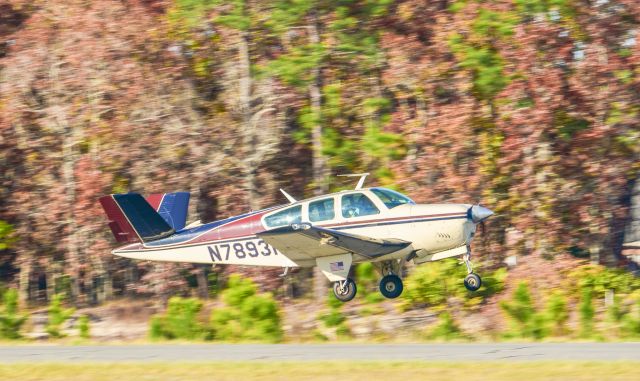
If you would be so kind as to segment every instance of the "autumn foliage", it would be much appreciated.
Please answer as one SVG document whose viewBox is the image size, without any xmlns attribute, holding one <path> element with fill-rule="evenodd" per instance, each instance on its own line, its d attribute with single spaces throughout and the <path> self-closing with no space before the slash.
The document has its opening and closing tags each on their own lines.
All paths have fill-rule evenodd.
<svg viewBox="0 0 640 381">
<path fill-rule="evenodd" d="M 19 288 L 22 300 L 42 301 L 64 292 L 76 303 L 97 303 L 118 295 L 154 294 L 165 300 L 173 293 L 186 293 L 194 278 L 201 294 L 207 296 L 208 270 L 188 265 L 138 263 L 109 255 L 113 243 L 96 199 L 103 194 L 132 191 L 147 193 L 179 190 L 192 192 L 190 220 L 210 220 L 285 201 L 277 194 L 280 187 L 301 198 L 319 190 L 352 186 L 334 177 L 343 172 L 372 171 L 371 183 L 393 186 L 421 202 L 479 202 L 497 212 L 473 247 L 477 255 L 495 268 L 508 255 L 528 256 L 544 263 L 583 257 L 611 265 L 619 264 L 624 230 L 629 220 L 630 195 L 639 171 L 640 45 L 637 41 L 640 5 L 636 0 L 598 1 L 561 0 L 315 1 L 102 0 L 40 1 L 0 0 L 0 219 L 11 226 L 11 245 L 0 244 L 0 280 Z M 275 272 L 244 270 L 264 285 L 280 284 Z"/>
</svg>

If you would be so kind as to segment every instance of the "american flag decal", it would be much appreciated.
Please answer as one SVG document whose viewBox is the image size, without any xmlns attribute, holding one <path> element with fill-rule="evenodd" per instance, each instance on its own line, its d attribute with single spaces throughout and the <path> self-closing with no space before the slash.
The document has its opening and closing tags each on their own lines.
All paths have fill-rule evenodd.
<svg viewBox="0 0 640 381">
<path fill-rule="evenodd" d="M 334 262 L 330 263 L 330 270 L 335 272 L 336 271 L 340 271 L 344 269 L 344 265 L 342 261 L 338 261 L 340 262 Z"/>
</svg>

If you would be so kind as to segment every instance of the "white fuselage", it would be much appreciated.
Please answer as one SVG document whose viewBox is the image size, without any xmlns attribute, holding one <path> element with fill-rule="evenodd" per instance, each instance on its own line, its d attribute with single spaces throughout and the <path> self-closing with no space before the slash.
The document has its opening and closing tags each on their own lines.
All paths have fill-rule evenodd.
<svg viewBox="0 0 640 381">
<path fill-rule="evenodd" d="M 374 259 L 380 261 L 406 257 L 412 254 L 417 260 L 428 261 L 464 254 L 474 234 L 476 224 L 468 218 L 467 212 L 472 205 L 464 204 L 404 204 L 390 208 L 368 189 L 346 191 L 297 202 L 284 206 L 254 213 L 238 219 L 208 225 L 183 230 L 174 237 L 144 244 L 133 244 L 114 250 L 113 254 L 125 257 L 145 260 L 181 262 L 289 267 L 314 266 L 316 261 L 298 256 L 295 252 L 287 253 L 280 252 L 255 235 L 275 227 L 267 224 L 269 217 L 287 209 L 301 207 L 295 223 L 306 223 L 360 236 L 382 239 L 398 239 L 412 243 L 409 247 Z M 346 206 L 342 200 L 354 193 L 364 194 L 374 203 L 378 213 L 365 215 L 345 215 Z M 320 221 L 312 216 L 309 204 L 331 198 L 333 206 L 333 216 Z M 362 256 L 353 255 L 353 263 L 373 260 Z"/>
</svg>

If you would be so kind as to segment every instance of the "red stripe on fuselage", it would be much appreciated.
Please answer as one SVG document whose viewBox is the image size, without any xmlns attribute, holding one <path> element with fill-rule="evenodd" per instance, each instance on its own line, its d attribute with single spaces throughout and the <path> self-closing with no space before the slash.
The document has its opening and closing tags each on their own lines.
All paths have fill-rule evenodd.
<svg viewBox="0 0 640 381">
<path fill-rule="evenodd" d="M 230 239 L 249 236 L 265 230 L 261 223 L 261 218 L 267 211 L 254 214 L 218 227 L 189 242 L 190 243 L 198 243 Z"/>
<path fill-rule="evenodd" d="M 319 224 L 319 226 L 330 227 L 338 227 L 351 225 L 355 225 L 375 223 L 378 223 L 407 220 L 409 219 L 411 220 L 423 218 L 433 218 L 440 217 L 457 216 L 461 216 L 466 213 L 461 213 L 459 212 L 455 213 L 450 213 L 427 215 L 394 217 L 390 218 L 376 219 L 352 221 L 336 224 L 331 224 L 323 225 Z"/>
</svg>

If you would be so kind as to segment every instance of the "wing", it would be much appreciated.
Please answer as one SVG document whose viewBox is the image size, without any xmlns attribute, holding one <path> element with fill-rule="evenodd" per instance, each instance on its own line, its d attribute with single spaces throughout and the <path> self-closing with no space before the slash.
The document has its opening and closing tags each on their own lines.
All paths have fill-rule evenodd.
<svg viewBox="0 0 640 381">
<path fill-rule="evenodd" d="M 372 259 L 404 249 L 411 245 L 411 242 L 395 239 L 379 239 L 341 232 L 336 230 L 319 227 L 308 224 L 293 224 L 293 225 L 266 231 L 256 235 L 295 261 L 348 253 L 356 254 L 366 258 Z"/>
</svg>

